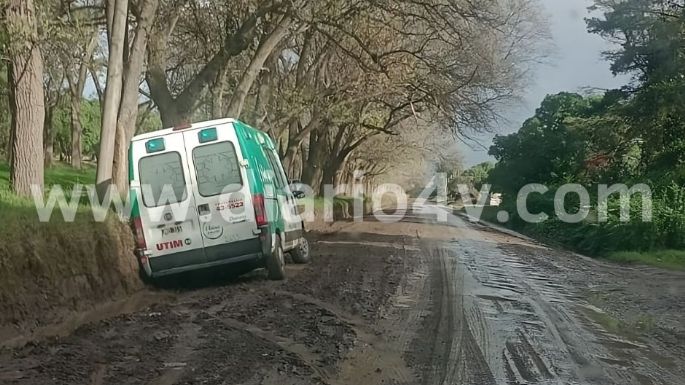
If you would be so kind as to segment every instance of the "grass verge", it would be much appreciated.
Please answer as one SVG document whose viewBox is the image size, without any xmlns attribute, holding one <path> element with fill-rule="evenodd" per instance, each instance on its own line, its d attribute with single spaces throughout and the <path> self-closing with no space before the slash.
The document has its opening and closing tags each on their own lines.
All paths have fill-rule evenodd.
<svg viewBox="0 0 685 385">
<path fill-rule="evenodd" d="M 623 264 L 649 265 L 671 270 L 685 270 L 685 250 L 662 250 L 657 249 L 646 251 L 617 251 L 601 252 L 591 256 Z M 551 227 L 544 222 L 540 224 L 528 226 L 511 226 L 511 223 L 501 224 L 525 235 L 556 246 L 567 247 L 582 253 L 588 253 L 580 248 L 570 240 L 574 238 L 569 236 L 564 238 L 558 235 L 563 234 L 564 229 L 553 229 L 554 231 L 549 231 Z M 497 218 L 497 214 L 503 208 L 490 206 L 484 208 L 482 215 L 483 220 L 493 223 L 498 224 Z M 568 233 L 570 227 L 565 228 Z"/>
<path fill-rule="evenodd" d="M 610 253 L 605 256 L 606 259 L 619 263 L 630 264 L 644 264 L 651 265 L 668 269 L 685 270 L 685 250 L 656 250 L 658 251 L 635 252 L 628 251 L 614 252 Z"/>
<path fill-rule="evenodd" d="M 96 177 L 96 169 L 92 166 L 86 165 L 80 170 L 75 169 L 66 164 L 58 163 L 52 167 L 45 169 L 44 181 L 46 186 L 53 186 L 60 185 L 65 191 L 70 189 L 76 184 L 91 184 L 95 183 Z M 5 162 L 0 162 L 0 191 L 9 191 L 10 171 L 9 165 Z"/>
</svg>

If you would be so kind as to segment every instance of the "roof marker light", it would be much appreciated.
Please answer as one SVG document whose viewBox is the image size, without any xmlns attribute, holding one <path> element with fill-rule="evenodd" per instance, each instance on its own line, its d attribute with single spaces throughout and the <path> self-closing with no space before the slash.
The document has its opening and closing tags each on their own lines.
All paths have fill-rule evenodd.
<svg viewBox="0 0 685 385">
<path fill-rule="evenodd" d="M 215 127 L 211 128 L 204 129 L 198 132 L 198 137 L 199 143 L 205 143 L 215 141 L 218 139 L 217 129 Z"/>
<path fill-rule="evenodd" d="M 157 139 L 153 139 L 146 142 L 146 149 L 147 153 L 153 153 L 160 152 L 165 150 L 165 145 L 164 138 L 155 138 Z"/>
</svg>

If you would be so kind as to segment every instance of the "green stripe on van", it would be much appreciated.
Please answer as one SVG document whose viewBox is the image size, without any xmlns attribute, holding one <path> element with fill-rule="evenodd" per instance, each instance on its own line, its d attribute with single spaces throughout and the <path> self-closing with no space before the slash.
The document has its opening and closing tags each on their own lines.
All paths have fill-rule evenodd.
<svg viewBox="0 0 685 385">
<path fill-rule="evenodd" d="M 132 149 L 132 145 L 129 145 L 128 152 L 128 171 L 129 183 L 133 180 L 134 176 L 133 157 Z"/>
</svg>

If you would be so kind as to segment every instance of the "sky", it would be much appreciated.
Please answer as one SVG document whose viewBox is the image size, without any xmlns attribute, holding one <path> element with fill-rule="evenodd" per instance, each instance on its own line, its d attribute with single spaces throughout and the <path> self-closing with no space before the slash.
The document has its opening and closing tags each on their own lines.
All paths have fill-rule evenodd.
<svg viewBox="0 0 685 385">
<path fill-rule="evenodd" d="M 520 104 L 503 113 L 507 121 L 499 128 L 498 133 L 507 134 L 517 131 L 525 120 L 533 115 L 535 110 L 546 95 L 564 91 L 578 92 L 590 87 L 605 89 L 617 88 L 630 82 L 628 77 L 614 77 L 609 68 L 609 63 L 602 58 L 602 52 L 613 47 L 601 37 L 587 32 L 584 18 L 589 16 L 587 8 L 593 4 L 592 0 L 539 0 L 544 9 L 543 13 L 547 16 L 555 50 L 545 64 L 538 65 L 534 72 L 533 81 L 525 92 Z M 487 155 L 487 149 L 492 143 L 493 134 L 475 138 L 478 144 L 460 144 L 460 150 L 463 156 L 465 166 L 469 167 L 488 160 L 494 160 Z"/>
</svg>

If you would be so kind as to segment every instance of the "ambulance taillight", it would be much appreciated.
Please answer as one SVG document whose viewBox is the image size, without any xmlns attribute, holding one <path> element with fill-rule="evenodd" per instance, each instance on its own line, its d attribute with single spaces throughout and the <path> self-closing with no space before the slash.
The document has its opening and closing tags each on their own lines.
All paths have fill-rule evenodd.
<svg viewBox="0 0 685 385">
<path fill-rule="evenodd" d="M 254 195 L 252 199 L 255 213 L 255 217 L 256 221 L 258 227 L 266 226 L 268 223 L 265 207 L 264 195 L 258 194 Z"/>
<path fill-rule="evenodd" d="M 136 244 L 137 248 L 145 250 L 147 247 L 141 218 L 136 216 L 133 220 L 135 239 Z"/>
</svg>

